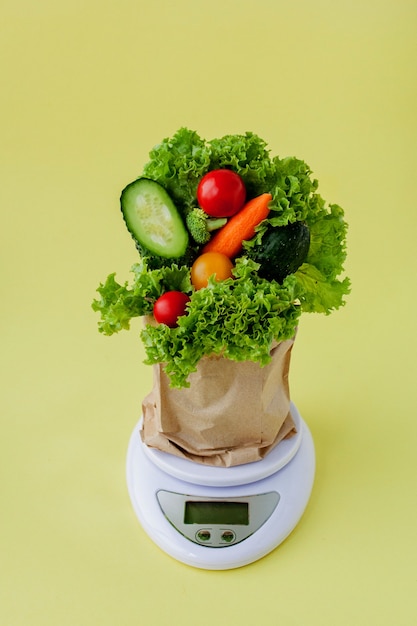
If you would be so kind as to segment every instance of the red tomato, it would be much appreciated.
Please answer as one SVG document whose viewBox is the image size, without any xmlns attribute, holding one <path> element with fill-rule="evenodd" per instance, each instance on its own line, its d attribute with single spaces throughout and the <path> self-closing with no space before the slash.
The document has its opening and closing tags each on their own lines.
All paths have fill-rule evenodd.
<svg viewBox="0 0 417 626">
<path fill-rule="evenodd" d="M 168 291 L 158 298 L 154 305 L 153 311 L 155 319 L 158 323 L 162 323 L 172 328 L 177 326 L 178 317 L 184 315 L 186 312 L 186 304 L 191 300 L 187 294 L 177 291 Z"/>
<path fill-rule="evenodd" d="M 244 206 L 246 198 L 246 190 L 243 181 L 239 175 L 231 170 L 225 169 L 219 169 L 208 172 L 201 180 L 198 186 L 197 193 L 198 202 L 201 208 L 209 215 L 215 217 L 228 217 L 234 215 Z"/>
<path fill-rule="evenodd" d="M 196 290 L 207 287 L 209 277 L 214 275 L 216 281 L 221 281 L 226 279 L 232 277 L 233 262 L 225 255 L 217 252 L 208 252 L 202 254 L 195 260 L 191 269 L 191 281 Z"/>
</svg>

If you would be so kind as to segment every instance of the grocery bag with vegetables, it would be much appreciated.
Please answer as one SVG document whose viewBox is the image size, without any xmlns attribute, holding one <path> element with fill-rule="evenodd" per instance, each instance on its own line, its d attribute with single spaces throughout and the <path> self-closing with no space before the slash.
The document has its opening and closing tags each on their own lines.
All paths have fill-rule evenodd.
<svg viewBox="0 0 417 626">
<path fill-rule="evenodd" d="M 92 308 L 100 313 L 99 331 L 107 335 L 129 328 L 132 317 L 144 317 L 145 325 L 141 331 L 147 363 L 154 365 L 154 389 L 144 402 L 144 438 L 147 444 L 209 464 L 228 465 L 257 460 L 294 430 L 289 407 L 288 375 L 289 357 L 301 312 L 329 313 L 343 305 L 349 290 L 349 279 L 342 276 L 346 250 L 346 224 L 341 206 L 326 203 L 317 191 L 318 184 L 306 163 L 294 157 L 272 157 L 264 140 L 249 132 L 207 141 L 188 128 L 183 128 L 153 148 L 140 176 L 121 191 L 122 216 L 136 246 L 139 258 L 132 268 L 133 280 L 120 284 L 112 273 L 97 289 L 99 295 Z M 179 416 L 187 405 L 187 417 Z"/>
</svg>

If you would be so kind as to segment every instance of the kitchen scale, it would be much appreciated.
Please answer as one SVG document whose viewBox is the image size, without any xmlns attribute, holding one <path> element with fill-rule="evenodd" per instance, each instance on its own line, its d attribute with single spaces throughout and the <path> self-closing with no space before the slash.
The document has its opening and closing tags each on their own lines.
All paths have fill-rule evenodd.
<svg viewBox="0 0 417 626">
<path fill-rule="evenodd" d="M 261 461 L 226 468 L 202 465 L 146 446 L 140 436 L 141 419 L 130 437 L 127 456 L 127 484 L 134 510 L 145 531 L 158 546 L 172 557 L 188 565 L 203 569 L 220 570 L 242 567 L 263 557 L 279 545 L 297 525 L 307 505 L 313 485 L 315 469 L 315 454 L 312 435 L 292 402 L 291 413 L 298 432 L 292 437 L 282 441 Z"/>
</svg>

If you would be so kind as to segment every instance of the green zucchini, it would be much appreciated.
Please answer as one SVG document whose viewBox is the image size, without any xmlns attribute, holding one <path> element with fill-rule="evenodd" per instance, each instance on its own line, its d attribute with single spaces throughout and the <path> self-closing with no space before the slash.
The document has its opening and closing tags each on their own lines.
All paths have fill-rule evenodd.
<svg viewBox="0 0 417 626">
<path fill-rule="evenodd" d="M 174 203 L 164 188 L 158 183 L 146 178 L 139 178 L 125 187 L 120 198 L 122 212 L 127 227 L 139 248 L 146 250 L 151 256 L 162 257 L 166 259 L 176 259 L 183 256 L 188 246 L 189 236 L 183 220 Z"/>
<path fill-rule="evenodd" d="M 258 273 L 261 277 L 281 283 L 286 276 L 293 273 L 303 264 L 307 257 L 310 244 L 310 235 L 309 230 L 306 224 L 302 222 L 294 222 L 285 226 L 272 228 L 263 235 L 262 241 L 251 250 L 250 255 L 253 260 L 260 264 Z"/>
</svg>

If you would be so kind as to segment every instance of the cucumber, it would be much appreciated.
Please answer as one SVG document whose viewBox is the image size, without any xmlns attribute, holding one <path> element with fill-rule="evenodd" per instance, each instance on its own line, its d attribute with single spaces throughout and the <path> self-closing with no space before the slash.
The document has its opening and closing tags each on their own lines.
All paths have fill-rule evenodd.
<svg viewBox="0 0 417 626">
<path fill-rule="evenodd" d="M 304 262 L 307 257 L 310 245 L 310 233 L 306 224 L 302 222 L 294 222 L 282 227 L 276 227 L 269 230 L 263 235 L 261 243 L 253 248 L 250 253 L 251 259 L 261 264 L 258 273 L 261 277 L 281 283 L 287 275 L 294 273 Z"/>
<path fill-rule="evenodd" d="M 183 220 L 172 200 L 163 187 L 158 183 L 146 178 L 139 178 L 125 187 L 120 198 L 121 208 L 126 226 L 139 247 L 145 249 L 152 255 L 169 259 L 175 259 L 183 256 L 188 246 L 189 236 Z"/>
</svg>

